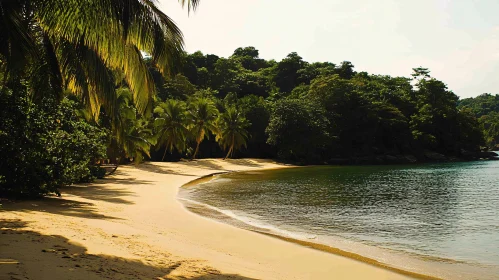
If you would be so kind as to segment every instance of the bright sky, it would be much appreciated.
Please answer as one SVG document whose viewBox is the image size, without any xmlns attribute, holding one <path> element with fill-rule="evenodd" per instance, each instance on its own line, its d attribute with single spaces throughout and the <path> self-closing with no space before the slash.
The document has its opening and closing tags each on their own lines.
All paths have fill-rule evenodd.
<svg viewBox="0 0 499 280">
<path fill-rule="evenodd" d="M 329 0 L 203 0 L 197 11 L 189 15 L 175 0 L 160 0 L 161 9 L 175 21 L 184 33 L 187 52 L 200 51 L 225 57 L 230 56 L 237 47 L 253 46 L 259 50 L 261 58 L 280 60 L 294 50 L 308 62 L 325 61 L 336 63 L 347 60 L 354 64 L 357 71 L 367 71 L 374 74 L 388 74 L 394 76 L 409 76 L 414 67 L 422 66 L 430 69 L 432 76 L 445 82 L 461 98 L 476 96 L 482 93 L 499 93 L 499 0 L 491 0 Z"/>
</svg>

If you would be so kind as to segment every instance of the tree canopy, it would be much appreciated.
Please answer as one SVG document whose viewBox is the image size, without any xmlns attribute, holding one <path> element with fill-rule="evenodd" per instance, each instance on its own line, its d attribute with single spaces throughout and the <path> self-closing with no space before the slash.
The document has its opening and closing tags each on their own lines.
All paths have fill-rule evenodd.
<svg viewBox="0 0 499 280">
<path fill-rule="evenodd" d="M 90 48 L 86 56 L 63 56 L 63 45 L 73 48 L 89 48 L 86 44 L 70 41 L 62 45 L 58 40 L 69 40 L 61 35 L 52 35 L 44 44 L 43 33 L 35 33 L 37 39 L 33 41 L 47 56 L 51 43 L 55 54 L 54 69 L 59 68 L 60 77 L 48 71 L 38 73 L 36 67 L 49 67 L 51 59 L 28 56 L 23 65 L 12 65 L 10 52 L 0 53 L 0 77 L 3 82 L 0 96 L 7 103 L 5 121 L 0 130 L 0 141 L 7 143 L 23 132 L 29 143 L 38 143 L 33 138 L 39 135 L 78 134 L 78 130 L 61 127 L 56 123 L 76 122 L 74 126 L 86 133 L 76 165 L 71 165 L 62 180 L 53 172 L 47 173 L 45 181 L 35 178 L 42 189 L 35 189 L 38 194 L 56 191 L 57 187 L 80 180 L 87 180 L 99 176 L 99 163 L 109 161 L 115 163 L 139 162 L 146 158 L 160 161 L 204 157 L 254 157 L 275 158 L 301 163 L 348 163 L 352 164 L 395 163 L 449 159 L 478 159 L 482 149 L 495 147 L 499 142 L 499 97 L 489 94 L 461 100 L 443 82 L 432 77 L 429 69 L 417 67 L 411 77 L 396 77 L 357 72 L 351 62 L 307 62 L 296 53 L 291 53 L 280 61 L 262 59 L 255 47 L 239 47 L 227 58 L 200 52 L 189 54 L 182 51 L 179 45 L 171 59 L 178 62 L 166 72 L 160 59 L 152 53 L 144 58 L 140 53 L 140 64 L 130 65 L 134 71 L 142 71 L 137 77 L 147 84 L 147 103 L 141 103 L 137 94 L 144 94 L 142 90 L 137 91 L 125 70 L 126 65 L 110 65 L 98 50 Z M 42 142 L 32 147 L 5 145 L 1 151 L 11 155 L 22 147 L 27 154 L 21 158 L 40 158 L 39 168 L 45 164 L 58 166 L 48 160 L 58 157 L 34 148 L 49 144 Z M 80 93 L 71 86 L 68 77 L 80 77 L 82 82 L 93 78 L 103 80 L 102 88 L 90 81 Z M 13 178 L 0 173 L 2 192 L 9 192 Z M 69 112 L 58 118 L 47 117 L 43 120 L 25 116 L 40 111 L 40 117 L 62 111 Z M 58 162 L 71 162 L 72 158 L 64 152 Z M 110 91 L 108 96 L 98 93 L 105 87 Z M 28 172 L 28 166 L 18 163 L 19 169 Z M 58 147 L 71 144 L 54 140 Z M 131 25 L 118 30 L 124 31 L 135 28 Z M 64 71 L 73 71 L 73 76 L 66 75 Z M 81 66 L 69 69 L 76 62 Z M 26 131 L 38 127 L 31 134 Z M 16 122 L 23 124 L 15 127 Z"/>
</svg>

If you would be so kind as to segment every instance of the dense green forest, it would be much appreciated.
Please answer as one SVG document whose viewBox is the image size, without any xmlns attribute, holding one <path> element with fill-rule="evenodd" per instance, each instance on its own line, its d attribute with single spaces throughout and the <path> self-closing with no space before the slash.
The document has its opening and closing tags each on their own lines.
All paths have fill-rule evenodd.
<svg viewBox="0 0 499 280">
<path fill-rule="evenodd" d="M 336 64 L 329 62 L 306 63 L 297 53 L 291 53 L 279 62 L 259 58 L 259 52 L 253 47 L 237 48 L 231 57 L 225 58 L 199 52 L 183 55 L 181 67 L 175 76 L 165 79 L 152 67 L 158 92 L 157 102 L 176 100 L 189 104 L 194 96 L 202 96 L 213 101 L 220 113 L 226 112 L 224 108 L 233 107 L 244 115 L 249 124 L 246 129 L 248 133 L 247 147 L 235 153 L 240 157 L 268 157 L 304 163 L 398 163 L 419 161 L 469 159 L 479 157 L 480 147 L 485 145 L 482 127 L 478 121 L 476 112 L 459 99 L 443 82 L 431 77 L 428 68 L 415 68 L 412 77 L 394 77 L 355 71 L 353 64 L 347 61 Z M 219 157 L 223 155 L 214 138 L 209 138 L 200 144 L 199 155 L 203 157 Z M 162 160 L 161 155 L 153 153 L 152 160 Z M 166 158 L 175 159 L 183 154 L 178 153 Z"/>
<path fill-rule="evenodd" d="M 482 95 L 474 99 L 460 100 L 443 82 L 431 77 L 428 68 L 415 68 L 412 77 L 395 77 L 356 72 L 352 63 L 306 62 L 295 52 L 280 61 L 260 59 L 258 50 L 253 47 L 237 48 L 229 58 L 198 52 L 190 54 L 184 53 L 181 33 L 172 21 L 148 1 L 72 1 L 71 9 L 59 0 L 23 1 L 0 2 L 0 12 L 3 19 L 0 23 L 0 150 L 3 159 L 0 163 L 0 195 L 34 196 L 57 192 L 60 187 L 82 181 L 86 182 L 103 175 L 102 163 L 124 164 L 148 159 L 157 161 L 214 157 L 246 157 L 273 158 L 305 164 L 381 164 L 439 160 L 476 159 L 485 156 L 480 151 L 481 147 L 497 145 L 499 138 L 498 96 Z M 197 5 L 199 1 L 179 1 L 191 8 Z"/>
<path fill-rule="evenodd" d="M 459 101 L 459 109 L 462 110 L 467 108 L 473 112 L 478 119 L 485 138 L 486 146 L 491 149 L 495 150 L 499 150 L 499 94 L 494 95 L 486 93 L 481 95 L 474 98 L 467 98 Z"/>
</svg>

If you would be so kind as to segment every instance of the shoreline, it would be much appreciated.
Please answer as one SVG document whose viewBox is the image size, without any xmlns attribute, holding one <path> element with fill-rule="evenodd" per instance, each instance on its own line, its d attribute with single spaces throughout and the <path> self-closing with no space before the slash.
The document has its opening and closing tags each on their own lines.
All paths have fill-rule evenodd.
<svg viewBox="0 0 499 280">
<path fill-rule="evenodd" d="M 137 166 L 122 166 L 113 177 L 87 185 L 80 185 L 62 189 L 63 197 L 48 197 L 41 200 L 5 203 L 0 210 L 1 219 L 0 259 L 19 264 L 8 265 L 0 261 L 0 275 L 15 275 L 20 279 L 140 279 L 332 279 L 411 279 L 411 277 L 349 258 L 321 251 L 265 235 L 238 228 L 197 215 L 187 210 L 177 198 L 180 187 L 193 180 L 218 172 L 247 171 L 290 167 L 267 160 L 246 159 L 236 160 L 205 159 L 189 162 L 165 163 L 149 163 Z"/>
<path fill-rule="evenodd" d="M 417 279 L 438 280 L 443 279 L 438 277 L 410 271 L 404 269 L 398 268 L 389 264 L 383 263 L 375 259 L 324 244 L 312 242 L 296 238 L 288 237 L 274 233 L 269 230 L 245 223 L 244 221 L 238 220 L 235 224 L 227 223 L 226 224 L 249 231 L 268 236 L 281 240 L 317 250 L 344 257 L 388 270 Z M 220 175 L 238 172 L 247 172 L 245 171 L 233 171 L 231 172 L 222 172 L 210 174 L 193 180 L 179 187 L 179 192 L 181 188 L 187 188 L 213 180 Z M 203 205 L 205 204 L 187 199 L 179 197 L 176 198 L 187 203 L 182 203 L 187 211 L 194 213 L 202 217 L 213 221 L 220 222 L 219 220 L 208 215 L 203 215 L 204 210 L 198 211 L 190 210 L 189 203 Z M 236 219 L 221 212 L 219 212 L 219 215 L 227 216 L 228 219 Z M 275 168 L 261 169 L 261 171 L 280 169 L 279 167 Z M 246 227 L 234 225 L 240 223 L 246 224 Z M 308 166 L 294 166 L 291 168 L 310 167 Z M 219 211 L 217 210 L 211 209 L 214 211 Z"/>
</svg>

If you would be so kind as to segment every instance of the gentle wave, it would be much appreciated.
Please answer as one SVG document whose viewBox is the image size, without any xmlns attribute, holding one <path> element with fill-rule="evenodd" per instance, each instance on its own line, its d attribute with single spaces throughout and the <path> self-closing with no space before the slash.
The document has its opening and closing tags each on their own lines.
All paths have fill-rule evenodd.
<svg viewBox="0 0 499 280">
<path fill-rule="evenodd" d="M 403 236 L 396 233 L 404 223 L 398 224 L 395 216 L 391 220 L 399 225 L 382 235 L 384 239 L 382 243 L 369 237 L 363 242 L 358 241 L 359 234 L 353 240 L 347 231 L 339 235 L 332 234 L 329 223 L 319 223 L 315 226 L 302 227 L 308 222 L 302 219 L 321 219 L 320 214 L 329 215 L 325 213 L 315 213 L 304 217 L 302 212 L 300 220 L 289 220 L 297 209 L 288 209 L 280 206 L 280 199 L 274 200 L 273 195 L 286 198 L 286 189 L 282 190 L 278 180 L 283 176 L 289 179 L 289 173 L 269 172 L 262 171 L 251 174 L 243 172 L 226 175 L 218 175 L 203 181 L 201 185 L 192 185 L 179 191 L 179 198 L 189 210 L 206 217 L 246 229 L 280 237 L 289 241 L 305 241 L 304 245 L 335 253 L 335 247 L 344 255 L 362 256 L 393 267 L 421 274 L 427 274 L 446 279 L 498 279 L 499 266 L 494 262 L 490 264 L 435 254 L 434 248 L 428 247 L 429 251 L 425 252 L 421 246 L 411 250 L 400 246 Z M 455 172 L 455 166 L 443 166 L 433 172 L 420 167 L 416 169 L 398 167 L 387 173 L 390 179 L 386 184 L 381 181 L 387 177 L 382 173 L 370 175 L 369 180 L 362 182 L 372 182 L 373 177 L 382 189 L 398 180 L 409 178 L 411 183 L 432 180 L 432 174 L 443 180 L 450 180 L 448 172 Z M 457 194 L 463 198 L 468 198 L 468 191 L 477 188 L 467 180 L 460 179 L 468 172 L 483 171 L 489 169 L 494 173 L 497 167 L 472 165 L 467 172 L 456 173 L 455 179 L 448 182 L 459 183 L 467 188 L 452 194 L 454 200 Z M 346 212 L 340 208 L 336 208 L 336 215 L 344 216 L 340 222 L 349 221 L 344 218 L 349 216 L 353 227 L 367 221 L 362 219 L 356 221 L 355 213 L 348 206 Z M 321 182 L 313 176 L 306 181 L 291 181 L 299 188 L 310 189 L 319 194 L 314 186 Z M 439 223 L 431 219 L 423 219 L 412 225 L 420 230 L 431 229 L 433 225 L 440 229 Z M 269 188 L 277 188 L 276 193 L 269 195 L 262 190 L 261 184 L 265 184 Z M 471 224 L 463 234 L 483 229 Z M 287 216 L 275 217 L 275 211 L 288 211 Z M 418 195 L 418 203 L 427 203 L 426 198 Z M 407 169 L 413 175 L 401 177 Z M 452 222 L 457 221 L 451 216 L 443 216 Z M 292 189 L 302 195 L 304 194 L 302 189 Z M 463 228 L 454 228 L 455 233 L 462 232 Z M 349 229 L 335 226 L 335 231 Z M 497 232 L 497 226 L 486 230 Z M 421 179 L 414 179 L 418 174 L 422 175 Z M 371 207 L 384 207 L 375 203 Z M 383 226 L 387 226 L 389 221 L 383 221 Z M 449 188 L 450 184 L 443 184 L 444 188 Z M 305 169 L 307 174 L 314 169 Z M 460 205 L 463 210 L 469 205 Z M 303 201 L 293 201 L 293 203 L 303 203 Z M 394 242 L 388 240 L 391 235 Z M 350 196 L 356 192 L 348 192 Z M 345 176 L 352 176 L 347 172 Z M 441 234 L 448 234 L 443 230 Z"/>
<path fill-rule="evenodd" d="M 248 226 L 251 230 L 266 233 L 270 233 L 278 235 L 289 238 L 304 240 L 312 240 L 317 238 L 317 236 L 304 233 L 299 233 L 281 229 L 276 226 L 262 222 L 262 221 L 241 213 L 236 214 L 234 211 L 222 209 L 214 206 L 196 201 L 191 199 L 179 197 L 178 199 L 182 201 L 187 202 L 187 208 L 193 208 L 192 205 L 197 205 L 207 209 L 215 211 L 237 221 L 238 221 Z"/>
</svg>

